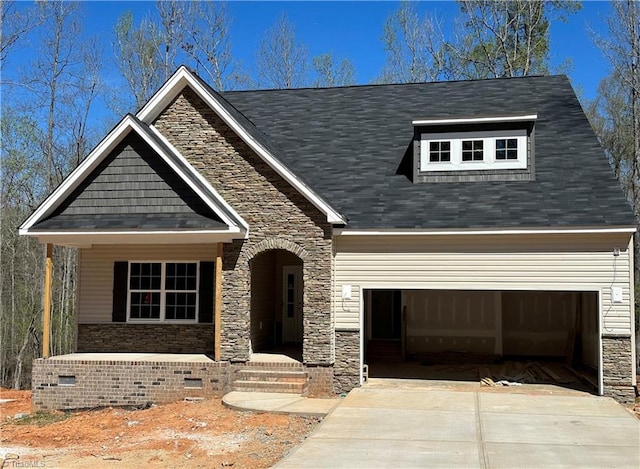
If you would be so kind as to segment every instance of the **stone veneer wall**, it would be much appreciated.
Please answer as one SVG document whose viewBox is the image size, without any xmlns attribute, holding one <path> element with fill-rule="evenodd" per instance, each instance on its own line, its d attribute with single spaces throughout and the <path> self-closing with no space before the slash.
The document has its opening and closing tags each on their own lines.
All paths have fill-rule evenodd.
<svg viewBox="0 0 640 469">
<path fill-rule="evenodd" d="M 249 239 L 224 245 L 223 270 L 222 359 L 237 362 L 248 361 L 250 351 L 250 261 L 255 256 L 269 249 L 284 249 L 297 255 L 303 262 L 304 299 L 303 304 L 303 362 L 307 365 L 331 365 L 334 361 L 333 313 L 331 307 L 332 227 L 321 212 L 250 149 L 191 89 L 185 88 L 155 121 L 154 125 L 207 180 L 250 226 Z"/>
<path fill-rule="evenodd" d="M 106 353 L 110 352 L 133 353 L 169 353 L 212 354 L 214 350 L 214 324 L 146 324 L 124 323 L 102 323 L 98 324 L 78 324 L 77 352 L 84 353 L 95 352 Z"/>
<path fill-rule="evenodd" d="M 632 381 L 632 350 L 630 337 L 610 336 L 602 336 L 603 370 L 603 375 L 604 395 L 614 398 L 618 401 L 626 404 L 634 402 L 635 398 L 634 384 Z"/>
<path fill-rule="evenodd" d="M 334 370 L 334 385 L 336 393 L 344 393 L 360 385 L 360 335 L 359 331 L 336 331 L 336 358 Z"/>
<path fill-rule="evenodd" d="M 59 410 L 114 406 L 137 406 L 152 403 L 167 403 L 190 397 L 201 398 L 222 396 L 228 387 L 228 363 L 220 362 L 197 362 L 95 361 L 52 359 L 38 359 L 34 361 L 32 375 L 32 406 L 34 410 Z M 202 388 L 185 387 L 185 379 L 202 379 Z M 59 384 L 59 377 L 75 377 L 75 385 Z"/>
</svg>

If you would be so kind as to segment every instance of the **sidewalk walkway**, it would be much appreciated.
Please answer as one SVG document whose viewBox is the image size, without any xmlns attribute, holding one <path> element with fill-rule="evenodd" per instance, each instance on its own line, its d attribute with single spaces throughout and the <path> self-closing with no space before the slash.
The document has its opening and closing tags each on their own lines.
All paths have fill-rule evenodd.
<svg viewBox="0 0 640 469">
<path fill-rule="evenodd" d="M 306 398 L 296 394 L 252 392 L 243 392 L 233 391 L 223 396 L 222 401 L 225 406 L 238 410 L 258 411 L 274 413 L 290 414 L 323 417 L 330 413 L 343 400 L 339 398 L 329 398 L 325 399 L 315 398 Z"/>
</svg>

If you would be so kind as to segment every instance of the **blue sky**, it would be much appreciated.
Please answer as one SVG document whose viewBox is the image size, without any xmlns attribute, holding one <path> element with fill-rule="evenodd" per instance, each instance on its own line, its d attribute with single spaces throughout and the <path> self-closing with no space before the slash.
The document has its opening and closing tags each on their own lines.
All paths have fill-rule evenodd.
<svg viewBox="0 0 640 469">
<path fill-rule="evenodd" d="M 274 22 L 281 12 L 285 12 L 296 26 L 299 39 L 309 47 L 311 55 L 331 51 L 337 56 L 348 56 L 355 65 L 358 83 L 370 83 L 378 74 L 384 61 L 384 52 L 381 40 L 382 27 L 389 14 L 397 8 L 397 2 L 343 2 L 339 1 L 311 2 L 306 1 L 274 2 L 235 1 L 228 4 L 233 23 L 231 32 L 234 54 L 245 66 L 251 66 L 260 37 Z M 589 28 L 602 33 L 606 32 L 602 20 L 610 10 L 609 2 L 595 1 L 585 1 L 581 11 L 571 16 L 567 23 L 553 23 L 551 31 L 552 65 L 558 66 L 570 57 L 573 65 L 570 74 L 575 86 L 582 88 L 586 97 L 593 98 L 599 81 L 607 74 L 607 65 L 600 51 L 594 47 Z M 152 1 L 131 2 L 127 1 L 111 2 L 85 2 L 86 18 L 86 30 L 98 33 L 106 38 L 110 36 L 118 16 L 127 9 L 131 9 L 137 20 L 155 8 Z M 418 8 L 420 12 L 432 11 L 446 23 L 458 13 L 458 6 L 452 1 L 418 2 Z"/>
<path fill-rule="evenodd" d="M 232 20 L 231 35 L 234 56 L 247 68 L 252 69 L 258 41 L 283 11 L 296 26 L 299 40 L 307 45 L 311 56 L 325 52 L 331 52 L 337 57 L 348 57 L 355 65 L 357 82 L 363 84 L 372 82 L 381 70 L 384 60 L 384 50 L 381 38 L 384 21 L 397 7 L 397 2 L 309 2 L 305 1 L 289 2 L 276 2 L 232 1 L 228 5 Z M 572 64 L 569 75 L 578 92 L 588 99 L 594 98 L 599 81 L 608 74 L 608 67 L 602 54 L 593 44 L 591 29 L 602 34 L 607 32 L 602 20 L 611 9 L 609 2 L 585 1 L 582 11 L 570 16 L 568 23 L 553 23 L 551 30 L 551 57 L 552 67 L 558 67 L 569 57 Z M 136 22 L 156 10 L 153 1 L 84 1 L 84 34 L 96 34 L 103 40 L 107 54 L 111 54 L 110 47 L 117 18 L 126 10 L 132 10 Z M 435 13 L 446 27 L 458 12 L 458 5 L 451 1 L 430 2 L 417 2 L 418 11 Z M 3 74 L 12 75 L 12 66 L 29 60 L 30 52 L 28 48 L 21 50 L 20 57 L 9 62 Z M 112 78 L 115 71 L 106 67 L 105 74 Z"/>
</svg>

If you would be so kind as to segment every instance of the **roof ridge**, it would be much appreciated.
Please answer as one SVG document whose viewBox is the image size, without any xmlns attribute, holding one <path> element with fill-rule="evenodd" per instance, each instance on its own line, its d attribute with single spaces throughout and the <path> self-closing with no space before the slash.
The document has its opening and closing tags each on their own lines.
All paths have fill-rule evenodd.
<svg viewBox="0 0 640 469">
<path fill-rule="evenodd" d="M 295 88 L 263 88 L 239 90 L 216 91 L 220 96 L 235 94 L 255 92 L 267 93 L 270 92 L 288 92 L 322 90 L 330 90 L 364 88 L 389 87 L 402 87 L 460 83 L 473 83 L 491 81 L 509 81 L 522 80 L 560 78 L 568 78 L 566 74 L 549 74 L 547 75 L 533 75 L 509 77 L 484 78 L 472 79 L 464 79 L 450 80 L 398 83 L 374 83 L 333 86 L 315 87 L 311 86 Z M 200 80 L 204 81 L 201 77 Z"/>
</svg>

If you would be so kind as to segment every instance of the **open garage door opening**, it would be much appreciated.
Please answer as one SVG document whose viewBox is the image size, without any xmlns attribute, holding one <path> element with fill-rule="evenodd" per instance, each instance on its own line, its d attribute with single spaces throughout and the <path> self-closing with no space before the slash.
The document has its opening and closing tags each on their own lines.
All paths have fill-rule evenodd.
<svg viewBox="0 0 640 469">
<path fill-rule="evenodd" d="M 541 384 L 553 384 L 582 390 L 597 391 L 600 359 L 598 292 L 543 291 L 398 290 L 367 289 L 364 293 L 364 362 L 368 367 L 369 377 L 472 381 L 488 378 L 487 385 L 499 382 Z"/>
</svg>

